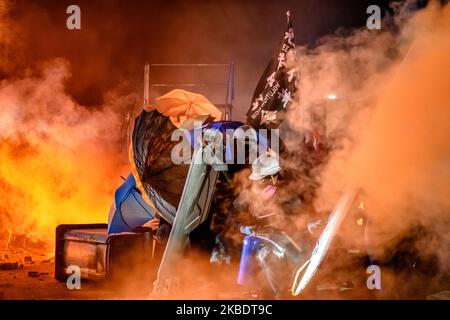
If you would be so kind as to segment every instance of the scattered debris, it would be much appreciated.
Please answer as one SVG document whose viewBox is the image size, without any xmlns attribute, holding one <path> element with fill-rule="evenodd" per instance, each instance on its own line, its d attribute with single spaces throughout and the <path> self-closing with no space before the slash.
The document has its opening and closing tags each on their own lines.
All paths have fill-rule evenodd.
<svg viewBox="0 0 450 320">
<path fill-rule="evenodd" d="M 324 283 L 326 284 L 321 284 L 316 286 L 316 290 L 319 291 L 331 291 L 338 290 L 338 286 L 336 284 Z"/>
<path fill-rule="evenodd" d="M 0 263 L 0 270 L 13 270 L 18 269 L 20 268 L 20 264 L 17 262 L 7 262 L 3 263 Z"/>
<path fill-rule="evenodd" d="M 28 273 L 28 277 L 37 278 L 39 278 L 43 276 L 48 276 L 49 274 L 49 272 L 43 272 L 33 271 L 29 271 Z"/>
<path fill-rule="evenodd" d="M 450 290 L 446 290 L 448 291 L 444 291 L 440 292 L 430 295 L 427 296 L 427 300 L 450 300 Z"/>
<path fill-rule="evenodd" d="M 0 287 L 12 287 L 14 286 L 10 283 L 6 283 L 4 284 L 0 284 Z"/>
<path fill-rule="evenodd" d="M 47 242 L 42 241 L 24 234 L 16 234 L 9 230 L 8 229 L 9 234 L 4 238 L 0 238 L 0 242 L 2 239 L 5 243 L 5 247 L 0 249 L 6 254 L 25 252 L 29 255 L 38 256 L 46 252 L 51 252 L 51 245 Z"/>
<path fill-rule="evenodd" d="M 352 282 L 350 281 L 346 281 L 339 284 L 327 283 L 317 285 L 316 288 L 317 291 L 335 291 L 337 290 L 342 292 L 354 289 L 354 286 Z"/>
<path fill-rule="evenodd" d="M 41 263 L 50 263 L 54 262 L 54 256 L 53 256 L 48 259 L 42 260 Z"/>
<path fill-rule="evenodd" d="M 30 256 L 25 256 L 24 258 L 24 262 L 33 263 L 32 257 Z"/>
<path fill-rule="evenodd" d="M 12 237 L 12 230 L 8 229 L 8 240 L 6 242 L 6 251 L 8 251 L 11 241 Z"/>
<path fill-rule="evenodd" d="M 28 273 L 28 277 L 35 277 L 35 278 L 39 277 L 40 273 L 39 275 L 39 272 L 35 271 L 29 271 Z"/>
<path fill-rule="evenodd" d="M 339 291 L 343 292 L 344 291 L 353 290 L 354 288 L 354 286 L 352 282 L 351 281 L 347 281 L 345 282 L 340 284 L 339 289 Z"/>
</svg>

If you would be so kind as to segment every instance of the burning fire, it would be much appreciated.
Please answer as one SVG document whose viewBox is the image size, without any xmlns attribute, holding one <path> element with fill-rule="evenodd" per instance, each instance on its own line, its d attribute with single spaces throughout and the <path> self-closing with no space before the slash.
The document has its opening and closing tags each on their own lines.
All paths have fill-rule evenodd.
<svg viewBox="0 0 450 320">
<path fill-rule="evenodd" d="M 6 228 L 15 233 L 22 233 L 52 243 L 55 226 L 62 223 L 80 223 L 105 222 L 112 202 L 114 189 L 120 182 L 120 174 L 126 173 L 126 163 L 117 148 L 121 136 L 119 111 L 112 104 L 96 110 L 90 110 L 77 104 L 65 91 L 64 84 L 69 75 L 69 70 L 65 62 L 58 60 L 45 65 L 38 76 L 11 81 L 4 81 L 0 86 L 0 232 L 6 235 Z"/>
</svg>

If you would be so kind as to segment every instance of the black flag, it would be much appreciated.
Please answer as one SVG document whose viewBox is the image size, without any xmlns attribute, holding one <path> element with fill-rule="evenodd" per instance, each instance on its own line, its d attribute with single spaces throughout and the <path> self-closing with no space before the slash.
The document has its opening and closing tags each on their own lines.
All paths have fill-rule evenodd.
<svg viewBox="0 0 450 320">
<path fill-rule="evenodd" d="M 270 62 L 267 67 L 258 83 L 254 93 L 251 106 L 247 114 L 247 123 L 254 128 L 277 128 L 282 121 L 287 108 L 293 100 L 296 89 L 297 75 L 297 70 L 294 65 L 290 67 L 286 65 L 289 55 L 295 58 L 295 50 L 294 35 L 289 10 L 287 13 L 287 27 L 279 48 Z"/>
</svg>

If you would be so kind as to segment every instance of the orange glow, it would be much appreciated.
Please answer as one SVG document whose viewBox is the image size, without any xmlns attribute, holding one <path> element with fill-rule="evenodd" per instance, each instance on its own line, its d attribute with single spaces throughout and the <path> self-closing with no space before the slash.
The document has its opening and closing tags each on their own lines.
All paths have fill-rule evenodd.
<svg viewBox="0 0 450 320">
<path fill-rule="evenodd" d="M 365 210 L 365 206 L 363 201 L 360 201 L 360 203 L 358 207 L 359 209 L 364 210 Z"/>
<path fill-rule="evenodd" d="M 121 182 L 120 175 L 126 174 L 128 170 L 126 158 L 121 155 L 118 142 L 122 134 L 119 126 L 121 119 L 112 105 L 93 111 L 78 105 L 65 93 L 64 82 L 68 74 L 67 66 L 59 61 L 45 67 L 42 77 L 6 82 L 0 86 L 0 102 L 2 106 L 0 113 L 0 236 L 7 237 L 7 228 L 15 234 L 25 234 L 30 237 L 53 243 L 55 226 L 62 223 L 97 223 L 106 222 L 115 189 Z"/>
</svg>

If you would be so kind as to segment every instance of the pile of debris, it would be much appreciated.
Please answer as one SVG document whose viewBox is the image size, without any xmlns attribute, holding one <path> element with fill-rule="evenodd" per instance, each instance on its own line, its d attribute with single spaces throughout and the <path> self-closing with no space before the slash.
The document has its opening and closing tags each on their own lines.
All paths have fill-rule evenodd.
<svg viewBox="0 0 450 320">
<path fill-rule="evenodd" d="M 48 258 L 48 253 L 52 252 L 52 248 L 46 243 L 42 241 L 34 239 L 22 234 L 15 234 L 10 230 L 8 230 L 7 234 L 0 238 L 0 244 L 3 244 L 0 248 L 0 270 L 16 270 L 22 268 L 26 264 L 35 264 L 33 257 L 39 257 L 37 259 L 42 262 L 46 261 L 51 262 L 52 258 Z"/>
</svg>

